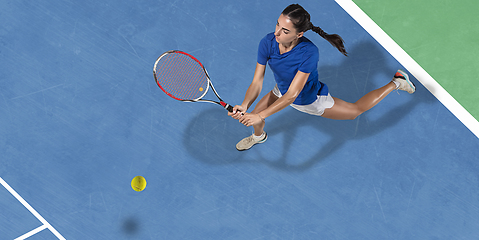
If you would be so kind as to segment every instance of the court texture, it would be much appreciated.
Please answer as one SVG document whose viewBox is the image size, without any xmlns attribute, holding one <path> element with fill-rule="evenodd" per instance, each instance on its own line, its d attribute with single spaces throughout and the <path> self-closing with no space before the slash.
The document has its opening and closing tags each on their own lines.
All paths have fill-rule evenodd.
<svg viewBox="0 0 479 240">
<path fill-rule="evenodd" d="M 154 62 L 163 52 L 174 49 L 190 53 L 204 64 L 219 94 L 229 104 L 240 104 L 252 79 L 259 40 L 273 30 L 281 11 L 292 2 L 281 0 L 168 1 L 140 0 L 135 1 L 91 0 L 79 1 L 57 0 L 20 1 L 0 0 L 0 190 L 0 239 L 183 239 L 409 239 L 479 239 L 479 141 L 478 121 L 478 33 L 475 1 L 451 1 L 309 0 L 298 2 L 310 12 L 313 23 L 344 38 L 349 55 L 345 57 L 322 38 L 311 32 L 304 34 L 320 48 L 319 75 L 333 96 L 353 102 L 368 92 L 389 82 L 397 69 L 405 69 L 418 89 L 415 94 L 393 91 L 376 107 L 354 120 L 338 121 L 307 115 L 289 107 L 266 119 L 269 140 L 245 152 L 236 151 L 235 144 L 253 131 L 227 116 L 225 109 L 208 103 L 184 103 L 170 98 L 156 86 L 152 72 Z M 148 184 L 143 192 L 135 192 L 129 182 L 136 176 L 144 176 Z M 268 67 L 262 96 L 274 87 L 274 79 Z"/>
</svg>

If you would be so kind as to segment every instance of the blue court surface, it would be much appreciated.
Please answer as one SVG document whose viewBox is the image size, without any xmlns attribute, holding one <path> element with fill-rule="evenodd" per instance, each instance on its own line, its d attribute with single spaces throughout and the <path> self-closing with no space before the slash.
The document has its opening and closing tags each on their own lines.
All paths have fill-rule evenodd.
<svg viewBox="0 0 479 240">
<path fill-rule="evenodd" d="M 0 188 L 0 239 L 13 239 L 31 234 L 28 239 L 260 239 L 479 239 L 479 140 L 423 86 L 413 77 L 417 90 L 415 94 L 393 92 L 380 104 L 355 120 L 345 121 L 330 120 L 301 113 L 289 107 L 267 119 L 268 141 L 242 153 L 235 149 L 235 144 L 253 131 L 227 116 L 225 109 L 212 104 L 179 102 L 167 96 L 156 86 L 152 72 L 154 62 L 161 53 L 174 49 L 186 51 L 203 62 L 219 94 L 229 104 L 240 104 L 253 77 L 257 47 L 261 38 L 273 30 L 281 12 L 291 1 L 192 1 L 133 1 L 93 0 L 81 1 L 54 0 L 24 1 L 0 0 L 0 175 L 4 182 Z M 403 67 L 371 37 L 333 0 L 299 2 L 312 14 L 312 22 L 330 33 L 338 33 L 345 39 L 349 57 L 344 57 L 326 41 L 312 32 L 305 33 L 320 49 L 319 75 L 335 97 L 354 102 L 366 93 L 389 82 L 396 70 Z M 129 182 L 137 175 L 144 176 L 149 183 L 143 192 L 133 192 Z M 262 95 L 273 88 L 275 82 L 268 68 Z M 30 209 L 16 197 L 13 192 L 25 200 Z M 36 211 L 47 223 L 41 221 L 32 211 Z"/>
</svg>

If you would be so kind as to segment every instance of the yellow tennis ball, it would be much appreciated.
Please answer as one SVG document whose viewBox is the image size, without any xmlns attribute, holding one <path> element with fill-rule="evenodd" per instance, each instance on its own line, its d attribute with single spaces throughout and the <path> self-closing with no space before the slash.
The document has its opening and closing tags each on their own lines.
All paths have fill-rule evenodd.
<svg viewBox="0 0 479 240">
<path fill-rule="evenodd" d="M 133 189 L 134 190 L 139 192 L 144 190 L 147 184 L 146 179 L 144 177 L 140 176 L 137 176 L 133 178 L 131 182 L 131 186 Z"/>
</svg>

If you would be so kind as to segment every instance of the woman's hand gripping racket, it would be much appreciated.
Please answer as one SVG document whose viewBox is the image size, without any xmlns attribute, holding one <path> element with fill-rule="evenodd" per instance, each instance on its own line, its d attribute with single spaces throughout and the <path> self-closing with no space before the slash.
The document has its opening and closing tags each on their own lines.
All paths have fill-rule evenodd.
<svg viewBox="0 0 479 240">
<path fill-rule="evenodd" d="M 199 60 L 198 60 L 189 54 L 181 51 L 172 50 L 164 53 L 155 61 L 153 72 L 157 85 L 169 96 L 177 100 L 188 102 L 205 102 L 214 103 L 220 105 L 230 112 L 233 112 L 233 107 L 222 100 L 214 88 L 212 83 L 206 70 Z M 217 101 L 202 99 L 206 94 L 210 88 L 210 86 L 219 101 Z"/>
</svg>

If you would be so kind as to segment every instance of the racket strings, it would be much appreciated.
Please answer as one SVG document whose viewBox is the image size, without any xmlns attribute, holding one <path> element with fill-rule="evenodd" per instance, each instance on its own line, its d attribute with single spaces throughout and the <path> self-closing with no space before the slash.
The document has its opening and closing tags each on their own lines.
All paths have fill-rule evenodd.
<svg viewBox="0 0 479 240">
<path fill-rule="evenodd" d="M 202 97 L 206 92 L 208 85 L 208 79 L 203 68 L 196 60 L 185 54 L 176 52 L 172 52 L 162 57 L 157 64 L 156 69 L 156 75 L 158 83 L 163 90 L 168 94 L 180 100 L 196 100 Z"/>
</svg>

